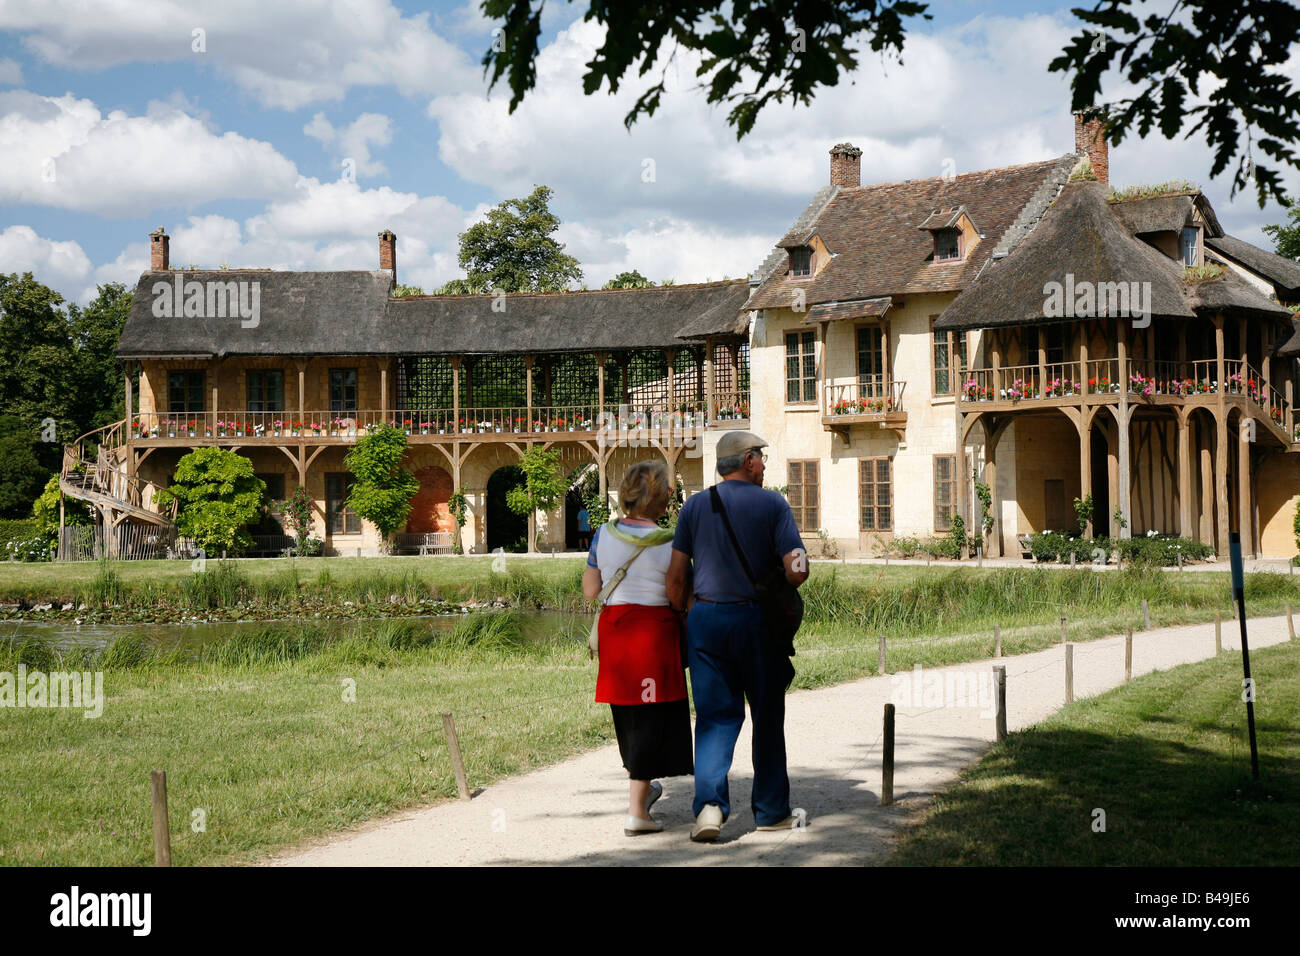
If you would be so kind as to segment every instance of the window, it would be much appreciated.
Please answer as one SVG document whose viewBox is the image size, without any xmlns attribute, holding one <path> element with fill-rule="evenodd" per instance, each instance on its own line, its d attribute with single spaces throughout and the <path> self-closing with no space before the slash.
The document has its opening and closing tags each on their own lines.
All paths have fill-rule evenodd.
<svg viewBox="0 0 1300 956">
<path fill-rule="evenodd" d="M 806 461 L 788 461 L 787 498 L 793 512 L 797 528 L 800 532 L 815 533 L 820 526 L 819 517 L 819 462 L 815 460 Z"/>
<path fill-rule="evenodd" d="M 860 460 L 860 489 L 861 531 L 892 531 L 892 501 L 891 458 L 866 458 Z"/>
<path fill-rule="evenodd" d="M 954 511 L 954 479 L 955 455 L 935 455 L 934 460 L 934 527 L 936 532 L 951 531 L 951 516 Z"/>
<path fill-rule="evenodd" d="M 807 276 L 811 275 L 812 255 L 812 248 L 805 246 L 791 248 L 789 251 L 792 276 Z"/>
<path fill-rule="evenodd" d="M 884 397 L 883 335 L 881 327 L 859 327 L 856 331 L 857 373 L 861 397 Z"/>
<path fill-rule="evenodd" d="M 251 412 L 276 412 L 283 411 L 283 372 L 278 370 L 272 371 L 262 371 L 250 370 L 247 374 L 247 410 Z"/>
<path fill-rule="evenodd" d="M 355 412 L 357 408 L 357 369 L 330 369 L 330 412 Z"/>
<path fill-rule="evenodd" d="M 961 258 L 960 241 L 960 232 L 956 229 L 943 229 L 934 231 L 935 243 L 934 261 L 956 260 Z"/>
<path fill-rule="evenodd" d="M 361 524 L 359 516 L 347 507 L 347 498 L 355 481 L 355 476 L 349 473 L 326 473 L 326 501 L 327 529 L 330 534 L 361 534 Z"/>
<path fill-rule="evenodd" d="M 786 403 L 816 403 L 816 383 L 817 373 L 815 347 L 815 331 L 787 332 L 785 338 L 786 358 Z"/>
<path fill-rule="evenodd" d="M 204 402 L 204 382 L 205 376 L 203 370 L 169 371 L 168 378 L 168 411 L 173 414 L 186 414 L 203 412 L 205 407 Z"/>
<path fill-rule="evenodd" d="M 933 395 L 952 395 L 956 370 L 953 365 L 954 352 L 958 358 L 963 368 L 967 367 L 967 346 L 965 333 L 952 331 L 933 331 L 932 338 Z"/>
<path fill-rule="evenodd" d="M 1068 330 L 1064 326 L 1054 325 L 1044 328 L 1045 342 L 1046 364 L 1050 365 L 1065 363 L 1068 359 L 1067 353 L 1070 338 Z"/>
<path fill-rule="evenodd" d="M 1196 266 L 1198 262 L 1199 229 L 1194 227 L 1185 227 L 1181 233 L 1180 249 L 1183 262 L 1186 267 Z"/>
</svg>

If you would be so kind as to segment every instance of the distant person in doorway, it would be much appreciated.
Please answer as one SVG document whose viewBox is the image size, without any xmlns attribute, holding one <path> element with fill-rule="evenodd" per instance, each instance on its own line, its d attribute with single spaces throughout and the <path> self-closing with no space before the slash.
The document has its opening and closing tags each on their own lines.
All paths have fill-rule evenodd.
<svg viewBox="0 0 1300 956">
<path fill-rule="evenodd" d="M 767 638 L 765 614 L 756 602 L 756 590 L 737 553 L 737 542 L 756 581 L 783 567 L 786 581 L 798 588 L 808 577 L 807 557 L 788 502 L 781 494 L 762 488 L 767 442 L 753 433 L 738 431 L 722 435 L 717 446 L 717 470 L 722 479 L 715 487 L 737 538 L 734 544 L 719 511 L 714 508 L 712 490 L 690 496 L 679 514 L 666 584 L 674 608 L 687 608 L 688 656 L 696 714 L 695 824 L 690 839 L 699 842 L 714 842 L 730 814 L 728 775 L 748 700 L 753 724 L 752 740 L 754 776 L 751 807 L 759 830 L 781 830 L 800 826 L 807 814 L 791 808 L 784 733 L 784 695 L 793 672 L 786 653 Z"/>
<path fill-rule="evenodd" d="M 577 518 L 578 528 L 577 537 L 579 550 L 588 551 L 591 545 L 592 530 L 590 524 L 590 515 L 588 510 L 585 505 L 578 511 Z"/>
<path fill-rule="evenodd" d="M 682 622 L 669 603 L 665 580 L 672 554 L 672 532 L 656 524 L 665 513 L 672 490 L 667 469 L 662 460 L 635 463 L 626 473 L 618 491 L 621 516 L 596 530 L 582 581 L 587 599 L 604 601 L 597 627 L 599 663 L 595 701 L 610 704 L 622 762 L 629 775 L 629 806 L 624 831 L 628 837 L 663 830 L 651 814 L 651 808 L 664 792 L 657 778 L 693 774 L 691 723 L 681 648 Z"/>
</svg>

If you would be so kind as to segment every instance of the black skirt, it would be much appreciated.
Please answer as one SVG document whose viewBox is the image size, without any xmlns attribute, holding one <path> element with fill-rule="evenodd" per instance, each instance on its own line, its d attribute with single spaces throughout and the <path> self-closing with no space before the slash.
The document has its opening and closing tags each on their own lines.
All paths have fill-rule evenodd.
<svg viewBox="0 0 1300 956">
<path fill-rule="evenodd" d="M 621 757 L 630 779 L 645 780 L 693 774 L 692 732 L 688 700 L 628 705 L 610 704 Z"/>
</svg>

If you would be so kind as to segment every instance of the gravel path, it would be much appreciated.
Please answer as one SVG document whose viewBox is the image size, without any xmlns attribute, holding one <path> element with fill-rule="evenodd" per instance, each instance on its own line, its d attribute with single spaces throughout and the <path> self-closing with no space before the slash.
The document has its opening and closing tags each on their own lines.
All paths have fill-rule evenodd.
<svg viewBox="0 0 1300 956">
<path fill-rule="evenodd" d="M 787 746 L 793 803 L 808 812 L 809 826 L 784 833 L 756 832 L 749 806 L 752 771 L 748 720 L 740 738 L 731 775 L 732 814 L 715 845 L 699 845 L 689 842 L 693 785 L 689 777 L 669 778 L 655 812 L 665 831 L 629 839 L 621 833 L 626 803 L 626 775 L 614 745 L 484 788 L 469 802 L 448 802 L 399 814 L 266 861 L 271 865 L 824 865 L 869 864 L 883 862 L 901 825 L 935 794 L 953 783 L 960 769 L 981 757 L 993 739 L 991 668 L 997 662 L 1007 668 L 1008 728 L 1015 731 L 1041 721 L 1064 705 L 1064 649 L 1060 645 L 1037 653 L 924 670 L 919 680 L 915 673 L 868 678 L 830 688 L 792 693 L 787 698 Z M 1210 624 L 1158 629 L 1134 634 L 1133 673 L 1137 675 L 1214 656 L 1214 626 Z M 1075 698 L 1097 694 L 1124 683 L 1124 636 L 1074 645 Z M 895 805 L 880 807 L 882 704 L 897 703 Z M 1288 640 L 1286 619 L 1252 618 L 1249 633 L 1252 648 Z M 1224 621 L 1224 650 L 1239 648 L 1237 621 Z M 916 696 L 900 702 L 900 695 L 912 687 Z"/>
</svg>

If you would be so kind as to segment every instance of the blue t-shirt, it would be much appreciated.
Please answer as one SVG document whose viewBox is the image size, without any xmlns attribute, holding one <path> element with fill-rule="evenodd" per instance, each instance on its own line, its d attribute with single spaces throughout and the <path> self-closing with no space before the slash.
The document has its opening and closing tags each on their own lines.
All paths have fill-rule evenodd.
<svg viewBox="0 0 1300 956">
<path fill-rule="evenodd" d="M 693 559 L 693 592 L 706 600 L 720 602 L 753 600 L 755 592 L 736 554 L 720 515 L 713 513 L 710 492 L 706 489 L 691 496 L 683 505 L 676 527 L 673 548 Z M 759 579 L 781 564 L 783 556 L 803 546 L 788 501 L 779 494 L 738 478 L 718 482 L 717 488 L 754 576 Z"/>
<path fill-rule="evenodd" d="M 581 532 L 589 532 L 591 529 L 589 522 L 589 512 L 584 508 L 577 513 L 578 530 Z"/>
</svg>

